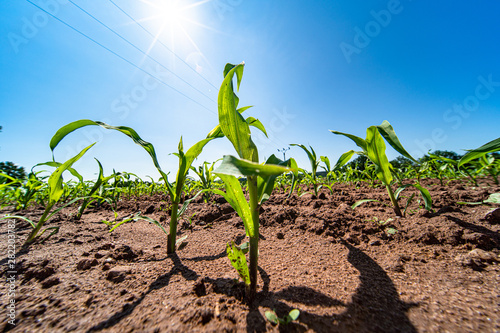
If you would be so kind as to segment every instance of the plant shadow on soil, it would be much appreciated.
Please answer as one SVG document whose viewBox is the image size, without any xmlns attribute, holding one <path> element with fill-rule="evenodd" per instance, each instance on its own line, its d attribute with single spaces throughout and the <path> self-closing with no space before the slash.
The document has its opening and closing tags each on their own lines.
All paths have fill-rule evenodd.
<svg viewBox="0 0 500 333">
<path fill-rule="evenodd" d="M 180 273 L 186 280 L 191 281 L 198 279 L 198 274 L 184 265 L 183 265 L 181 260 L 176 253 L 174 253 L 167 256 L 171 259 L 174 265 L 169 272 L 161 276 L 149 286 L 148 290 L 144 293 L 134 302 L 124 307 L 121 311 L 116 313 L 108 319 L 103 321 L 87 330 L 87 332 L 92 332 L 99 331 L 103 329 L 111 327 L 117 324 L 126 317 L 131 314 L 134 310 L 145 298 L 149 293 L 167 286 L 172 276 Z M 168 259 L 166 258 L 157 261 Z"/>
<path fill-rule="evenodd" d="M 293 308 L 280 300 L 312 306 L 316 305 L 324 307 L 346 307 L 345 311 L 339 315 L 329 316 L 320 316 L 303 310 L 296 322 L 280 327 L 280 331 L 293 332 L 305 332 L 309 326 L 317 331 L 336 331 L 353 330 L 418 332 L 407 317 L 405 312 L 410 308 L 419 305 L 415 303 L 406 303 L 400 300 L 398 293 L 392 281 L 383 269 L 375 261 L 362 251 L 346 242 L 341 242 L 348 250 L 348 262 L 359 271 L 360 284 L 352 298 L 352 302 L 345 304 L 311 288 L 299 286 L 291 286 L 277 292 L 269 292 L 270 276 L 259 266 L 259 272 L 264 284 L 261 291 L 256 295 L 256 299 L 249 304 L 249 311 L 247 315 L 247 333 L 266 332 L 266 320 L 261 314 L 259 307 L 275 308 L 277 313 L 288 314 Z M 198 274 L 184 265 L 178 255 L 174 253 L 156 261 L 171 259 L 174 266 L 169 272 L 161 276 L 149 286 L 148 290 L 138 299 L 110 317 L 87 330 L 87 332 L 94 332 L 112 327 L 117 324 L 132 313 L 151 291 L 166 287 L 174 274 L 181 274 L 187 281 L 194 281 L 200 278 Z M 242 284 L 235 290 L 235 280 L 224 278 L 212 279 L 206 276 L 195 287 L 196 296 L 201 297 L 207 294 L 207 284 L 212 286 L 212 290 L 217 293 L 221 293 L 244 300 Z M 189 258 L 184 260 L 201 261 L 208 261 L 217 259 L 225 256 L 225 252 L 212 256 Z M 241 242 L 244 236 L 237 237 L 237 243 Z M 356 327 L 350 327 L 351 323 L 355 323 Z M 338 324 L 332 328 L 332 322 Z"/>
<path fill-rule="evenodd" d="M 263 291 L 259 293 L 256 301 L 251 304 L 247 319 L 247 332 L 255 333 L 266 331 L 265 320 L 258 310 L 260 306 L 276 309 L 278 313 L 288 314 L 293 308 L 279 300 L 283 300 L 312 306 L 317 305 L 324 307 L 331 307 L 338 306 L 347 308 L 344 312 L 338 315 L 330 316 L 320 316 L 303 310 L 296 322 L 284 327 L 280 327 L 280 331 L 291 332 L 305 332 L 308 328 L 312 328 L 316 331 L 377 331 L 387 331 L 418 332 L 407 317 L 405 312 L 410 308 L 419 305 L 415 303 L 407 303 L 400 301 L 398 293 L 392 281 L 383 269 L 371 258 L 362 251 L 346 242 L 341 242 L 349 251 L 347 260 L 359 271 L 360 284 L 352 298 L 352 302 L 346 304 L 308 287 L 292 286 L 274 293 L 269 292 L 268 288 L 270 280 L 264 270 L 260 269 L 261 276 L 264 282 Z M 355 323 L 356 327 L 350 327 L 350 323 Z M 336 327 L 331 325 L 337 323 Z"/>
</svg>

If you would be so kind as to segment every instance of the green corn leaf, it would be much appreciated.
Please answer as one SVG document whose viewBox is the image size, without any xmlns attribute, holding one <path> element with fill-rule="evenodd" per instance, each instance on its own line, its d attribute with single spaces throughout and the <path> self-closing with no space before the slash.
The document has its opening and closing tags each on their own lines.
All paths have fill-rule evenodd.
<svg viewBox="0 0 500 333">
<path fill-rule="evenodd" d="M 20 180 L 19 180 L 4 173 L 1 173 L 0 171 L 0 180 L 1 178 L 5 178 L 11 181 L 3 184 L 0 184 L 0 189 L 19 183 L 21 183 Z"/>
<path fill-rule="evenodd" d="M 366 149 L 367 144 L 365 140 L 359 137 L 349 134 L 331 130 L 329 131 L 333 133 L 333 134 L 342 135 L 347 137 L 354 141 L 358 147 L 360 147 L 366 154 L 367 147 Z"/>
<path fill-rule="evenodd" d="M 219 123 L 224 134 L 233 145 L 236 151 L 241 158 L 254 162 L 258 162 L 258 154 L 257 149 L 251 138 L 251 134 L 248 123 L 245 120 L 237 110 L 237 102 L 233 91 L 232 82 L 235 72 L 237 76 L 238 88 L 240 83 L 243 72 L 243 68 L 244 64 L 243 63 L 236 66 L 232 65 L 228 67 L 226 64 L 225 72 L 229 67 L 234 66 L 227 73 L 219 91 L 218 100 L 218 107 Z"/>
<path fill-rule="evenodd" d="M 250 284 L 250 276 L 248 267 L 245 255 L 241 249 L 232 241 L 231 244 L 227 243 L 226 251 L 229 258 L 233 267 L 235 268 L 246 285 L 249 286 Z"/>
<path fill-rule="evenodd" d="M 432 212 L 432 199 L 430 194 L 428 190 L 420 185 L 418 184 L 414 184 L 411 186 L 413 186 L 419 190 L 421 194 L 425 204 L 425 209 Z"/>
<path fill-rule="evenodd" d="M 292 183 L 290 188 L 290 192 L 288 196 L 289 197 L 290 197 L 294 190 L 297 183 L 298 177 L 298 166 L 295 160 L 296 159 L 291 158 L 287 161 L 289 161 L 288 167 L 292 170 Z"/>
<path fill-rule="evenodd" d="M 405 184 L 405 185 L 398 187 L 394 192 L 395 198 L 398 199 L 400 194 L 402 193 L 402 191 L 411 186 L 413 186 L 413 184 Z"/>
<path fill-rule="evenodd" d="M 274 311 L 265 311 L 265 315 L 268 320 L 272 323 L 276 325 L 279 323 L 279 319 Z"/>
<path fill-rule="evenodd" d="M 483 201 L 485 203 L 491 203 L 500 204 L 500 193 L 492 193 L 487 200 Z"/>
<path fill-rule="evenodd" d="M 226 191 L 225 193 L 217 189 L 212 189 L 213 193 L 223 196 L 226 200 L 237 213 L 242 220 L 244 224 L 246 233 L 248 237 L 254 237 L 255 233 L 251 211 L 248 202 L 247 202 L 242 190 L 241 185 L 238 179 L 232 175 L 218 174 L 218 175 L 224 183 Z"/>
<path fill-rule="evenodd" d="M 239 246 L 240 250 L 244 253 L 242 254 L 247 254 L 249 252 L 250 246 L 248 240 L 247 242 L 243 243 Z"/>
<path fill-rule="evenodd" d="M 294 309 L 289 312 L 289 315 L 288 315 L 291 320 L 292 321 L 293 321 L 297 320 L 300 314 L 300 311 L 298 309 Z"/>
<path fill-rule="evenodd" d="M 482 202 L 456 202 L 457 204 L 464 205 L 480 205 L 484 203 Z"/>
<path fill-rule="evenodd" d="M 56 169 L 50 176 L 48 180 L 49 192 L 49 204 L 55 204 L 60 198 L 64 192 L 62 184 L 63 183 L 62 174 L 84 155 L 95 143 L 94 143 L 83 149 L 80 153 L 73 157 L 68 160 Z"/>
<path fill-rule="evenodd" d="M 292 169 L 280 165 L 268 164 L 260 164 L 251 162 L 246 160 L 240 159 L 230 155 L 225 155 L 221 163 L 214 173 L 219 174 L 223 174 L 237 176 L 257 176 L 264 177 L 282 174 L 282 173 L 286 172 L 293 171 Z"/>
<path fill-rule="evenodd" d="M 320 156 L 321 161 L 324 163 L 325 163 L 326 167 L 325 171 L 329 172 L 331 168 L 330 165 L 330 161 L 328 157 L 326 156 Z"/>
<path fill-rule="evenodd" d="M 140 213 L 138 213 L 133 216 L 129 218 L 127 218 L 114 225 L 109 231 L 110 232 L 114 231 L 117 228 L 123 224 L 129 222 L 133 221 L 135 222 L 141 220 L 143 220 L 151 223 L 159 227 L 164 233 L 168 235 L 168 233 L 161 224 L 161 223 L 149 217 L 140 215 Z"/>
<path fill-rule="evenodd" d="M 179 146 L 179 152 L 177 156 L 179 157 L 179 168 L 177 174 L 175 188 L 176 186 L 175 192 L 176 196 L 172 200 L 176 201 L 180 194 L 182 190 L 187 174 L 189 171 L 194 160 L 199 156 L 206 144 L 216 137 L 210 137 L 212 138 L 207 138 L 200 141 L 195 144 L 184 154 L 183 150 L 182 137 Z"/>
<path fill-rule="evenodd" d="M 212 191 L 212 189 L 203 189 L 205 190 L 201 190 L 198 192 L 191 198 L 187 200 L 185 200 L 182 206 L 179 210 L 178 212 L 178 216 L 179 218 L 184 214 L 190 203 L 194 200 L 201 194 L 207 192 Z M 221 191 L 221 193 L 225 193 Z"/>
<path fill-rule="evenodd" d="M 354 209 L 360 205 L 367 202 L 377 202 L 382 203 L 381 201 L 374 199 L 364 199 L 360 200 L 354 203 L 351 207 L 353 209 Z"/>
<path fill-rule="evenodd" d="M 356 152 L 353 150 L 351 150 L 341 155 L 336 164 L 334 167 L 334 170 L 338 170 L 348 162 Z"/>
<path fill-rule="evenodd" d="M 391 146 L 398 152 L 405 157 L 410 159 L 413 161 L 418 163 L 403 147 L 398 138 L 392 126 L 388 121 L 384 120 L 381 125 L 377 126 L 378 129 L 380 133 Z"/>
<path fill-rule="evenodd" d="M 385 185 L 389 185 L 393 178 L 389 167 L 390 164 L 387 157 L 385 153 L 386 145 L 376 126 L 372 126 L 367 129 L 366 145 L 367 143 L 367 155 L 370 160 L 375 164 L 375 171 L 377 176 L 381 182 Z"/>
<path fill-rule="evenodd" d="M 57 162 L 53 161 L 49 161 L 49 162 L 42 163 L 38 163 L 31 168 L 32 172 L 34 168 L 43 165 L 57 168 L 58 167 L 62 165 L 62 163 Z M 72 168 L 68 168 L 67 171 L 68 171 L 82 183 L 83 183 L 83 178 L 76 170 Z"/>
<path fill-rule="evenodd" d="M 6 215 L 2 217 L 1 216 L 0 220 L 9 219 L 17 219 L 22 220 L 29 223 L 32 227 L 33 228 L 37 227 L 36 226 L 36 224 L 28 218 L 24 217 L 24 216 Z"/>
<path fill-rule="evenodd" d="M 500 138 L 491 141 L 485 144 L 480 147 L 470 151 L 463 156 L 460 160 L 458 164 L 459 167 L 464 165 L 472 160 L 479 158 L 485 154 L 500 151 Z"/>
<path fill-rule="evenodd" d="M 163 178 L 172 197 L 173 197 L 173 191 L 168 181 L 167 174 L 164 173 L 159 164 L 156 155 L 154 147 L 152 144 L 143 140 L 134 129 L 124 126 L 112 126 L 99 121 L 94 121 L 85 119 L 83 120 L 79 120 L 68 124 L 60 128 L 52 138 L 50 142 L 50 148 L 53 152 L 59 143 L 65 136 L 78 129 L 87 126 L 91 126 L 95 125 L 100 126 L 104 128 L 118 131 L 126 135 L 131 138 L 134 142 L 144 148 L 148 153 L 151 157 L 155 166 Z"/>
<path fill-rule="evenodd" d="M 317 165 L 317 159 L 316 154 L 312 147 L 310 145 L 310 152 L 304 145 L 300 144 L 290 144 L 290 146 L 297 146 L 304 150 L 306 153 L 310 162 L 311 166 L 313 166 L 313 170 L 314 169 L 314 165 Z"/>
<path fill-rule="evenodd" d="M 97 191 L 105 179 L 103 176 L 103 169 L 102 165 L 99 160 L 95 159 L 97 161 L 99 168 L 99 174 L 97 179 L 92 188 L 88 194 L 89 196 L 93 194 L 96 190 Z M 106 178 L 108 178 L 108 181 L 112 176 Z"/>
<path fill-rule="evenodd" d="M 207 136 L 207 138 L 220 138 L 224 137 L 224 135 L 221 129 L 219 123 L 212 131 L 211 130 Z M 242 113 L 248 109 L 252 107 L 253 106 L 247 106 L 238 109 L 236 110 L 240 113 Z M 252 125 L 248 119 L 253 117 L 250 117 L 245 120 L 250 124 L 248 125 Z"/>
<path fill-rule="evenodd" d="M 398 199 L 402 191 L 409 187 L 413 187 L 417 188 L 420 192 L 424 201 L 425 207 L 428 211 L 432 211 L 432 199 L 430 194 L 429 191 L 418 184 L 408 184 L 398 187 L 394 193 L 396 200 Z"/>
<path fill-rule="evenodd" d="M 452 159 L 437 155 L 431 154 L 429 153 L 428 155 L 433 159 L 439 161 L 439 160 L 445 162 L 451 163 L 451 164 L 455 165 L 459 162 L 457 161 Z"/>
<path fill-rule="evenodd" d="M 252 126 L 258 129 L 264 133 L 267 138 L 268 136 L 266 130 L 263 124 L 257 119 L 253 117 L 247 117 L 245 121 L 250 125 L 248 126 Z"/>
<path fill-rule="evenodd" d="M 263 177 L 258 177 L 257 182 L 258 195 L 259 199 L 258 200 L 260 206 L 263 203 L 268 200 L 274 188 L 274 183 L 278 175 L 274 174 L 275 175 L 270 175 Z M 268 159 L 264 165 L 273 165 L 288 166 L 291 160 L 283 161 L 278 158 L 273 154 Z"/>
</svg>

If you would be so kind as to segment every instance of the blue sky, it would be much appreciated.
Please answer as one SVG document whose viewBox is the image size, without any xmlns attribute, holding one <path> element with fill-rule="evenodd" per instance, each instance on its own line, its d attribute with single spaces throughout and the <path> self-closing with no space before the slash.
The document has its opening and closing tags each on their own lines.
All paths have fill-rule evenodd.
<svg viewBox="0 0 500 333">
<path fill-rule="evenodd" d="M 475 148 L 500 136 L 500 26 L 498 22 L 500 3 L 491 1 L 470 2 L 444 1 L 260 1 L 240 0 L 182 1 L 150 0 L 146 1 L 112 0 L 156 37 L 156 41 L 109 1 L 29 0 L 120 56 L 115 55 L 24 0 L 5 0 L 0 3 L 0 34 L 1 38 L 0 79 L 0 160 L 14 162 L 27 168 L 52 159 L 48 141 L 62 125 L 81 119 L 89 119 L 133 127 L 145 140 L 154 143 L 162 168 L 175 173 L 177 168 L 175 153 L 181 134 L 187 147 L 202 139 L 217 123 L 217 93 L 225 63 L 246 62 L 240 93 L 241 105 L 255 105 L 247 113 L 261 120 L 268 130 L 269 140 L 254 131 L 254 140 L 259 148 L 261 159 L 292 143 L 311 145 L 319 155 L 327 155 L 333 164 L 344 151 L 357 148 L 350 140 L 330 133 L 329 129 L 365 136 L 366 128 L 388 119 L 408 152 L 418 158 L 430 149 L 455 150 Z M 91 179 L 98 170 L 94 157 L 101 161 L 107 175 L 114 169 L 159 178 L 147 153 L 122 134 L 89 127 L 72 133 L 55 150 L 55 159 L 62 162 L 93 142 L 99 141 L 75 167 L 86 177 Z M 223 138 L 210 143 L 194 165 L 234 153 L 232 146 Z M 293 146 L 286 155 L 296 158 L 301 167 L 310 167 L 304 152 Z M 82 11 L 76 4 L 125 38 L 118 37 Z M 388 156 L 393 159 L 398 154 L 388 147 Z M 149 58 L 135 48 L 148 52 Z"/>
</svg>

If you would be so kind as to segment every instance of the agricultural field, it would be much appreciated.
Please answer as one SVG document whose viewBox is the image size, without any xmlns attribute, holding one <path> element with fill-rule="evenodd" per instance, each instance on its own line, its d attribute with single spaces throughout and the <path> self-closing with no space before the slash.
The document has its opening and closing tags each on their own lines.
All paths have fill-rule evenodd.
<svg viewBox="0 0 500 333">
<path fill-rule="evenodd" d="M 157 181 L 121 171 L 106 175 L 98 160 L 99 176 L 94 180 L 84 180 L 73 166 L 80 158 L 89 158 L 93 144 L 66 161 L 35 164 L 28 176 L 11 164 L 1 164 L 1 235 L 9 241 L 0 243 L 2 274 L 10 286 L 0 290 L 2 299 L 11 303 L 0 308 L 1 318 L 15 317 L 15 325 L 3 320 L 1 330 L 16 332 L 261 332 L 270 331 L 301 332 L 494 332 L 500 330 L 499 300 L 500 284 L 500 186 L 497 178 L 500 172 L 500 137 L 462 155 L 437 150 L 416 161 L 405 149 L 388 120 L 367 129 L 366 139 L 342 132 L 330 131 L 353 140 L 359 151 L 347 151 L 333 164 L 327 156 L 318 156 L 312 147 L 293 143 L 308 157 L 310 166 L 299 166 L 293 158 L 282 160 L 273 155 L 262 164 L 250 130 L 267 131 L 258 119 L 241 115 L 249 107 L 240 107 L 235 91 L 242 79 L 244 64 L 226 66 L 218 100 L 219 124 L 203 139 L 186 150 L 181 137 L 176 154 L 180 165 L 176 176 L 165 173 L 158 162 L 154 146 L 132 128 L 83 119 L 69 123 L 56 131 L 49 145 L 53 151 L 67 135 L 89 125 L 124 134 L 124 145 L 136 143 L 146 150 L 162 178 Z M 236 151 L 216 161 L 202 162 L 196 160 L 206 145 L 228 139 Z M 387 143 L 402 156 L 390 162 L 385 154 Z M 64 173 L 73 175 L 73 180 L 63 181 Z"/>
</svg>

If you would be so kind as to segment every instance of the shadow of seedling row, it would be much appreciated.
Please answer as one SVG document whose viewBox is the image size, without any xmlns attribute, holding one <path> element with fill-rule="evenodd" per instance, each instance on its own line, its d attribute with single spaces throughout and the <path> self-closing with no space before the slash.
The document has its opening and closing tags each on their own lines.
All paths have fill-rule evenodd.
<svg viewBox="0 0 500 333">
<path fill-rule="evenodd" d="M 262 289 L 251 303 L 247 317 L 247 332 L 266 332 L 266 320 L 261 314 L 258 308 L 263 307 L 274 309 L 279 316 L 289 313 L 293 308 L 286 304 L 285 301 L 308 306 L 335 307 L 343 307 L 344 311 L 339 314 L 331 315 L 318 315 L 302 310 L 300 315 L 296 322 L 280 327 L 280 330 L 290 332 L 304 332 L 310 328 L 322 332 L 368 331 L 373 332 L 417 332 L 405 313 L 412 307 L 418 306 L 418 303 L 406 303 L 399 299 L 399 295 L 392 281 L 384 270 L 371 258 L 362 251 L 347 243 L 342 244 L 349 250 L 347 259 L 359 272 L 360 283 L 350 303 L 346 303 L 332 298 L 311 288 L 300 286 L 291 286 L 277 292 L 269 292 L 270 276 L 259 266 L 259 272 L 264 284 Z M 101 322 L 91 328 L 86 332 L 95 332 L 115 326 L 132 313 L 142 302 L 150 292 L 164 288 L 168 285 L 172 276 L 180 274 L 188 281 L 199 281 L 193 290 L 200 297 L 207 295 L 207 290 L 243 300 L 244 294 L 243 286 L 239 285 L 235 288 L 234 280 L 225 278 L 212 279 L 207 277 L 200 279 L 198 274 L 183 264 L 178 255 L 174 253 L 165 258 L 172 260 L 174 266 L 169 272 L 157 278 L 141 296 L 136 301 L 117 312 L 108 319 Z M 223 253 L 214 256 L 185 259 L 195 261 L 205 260 L 209 261 L 224 257 Z"/>
</svg>

